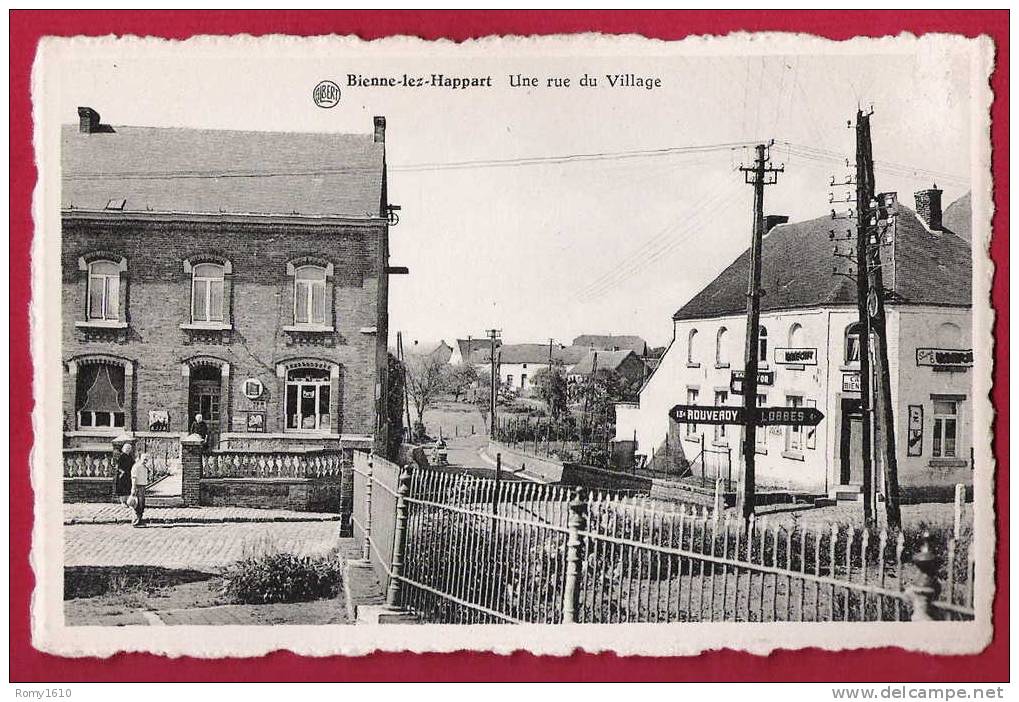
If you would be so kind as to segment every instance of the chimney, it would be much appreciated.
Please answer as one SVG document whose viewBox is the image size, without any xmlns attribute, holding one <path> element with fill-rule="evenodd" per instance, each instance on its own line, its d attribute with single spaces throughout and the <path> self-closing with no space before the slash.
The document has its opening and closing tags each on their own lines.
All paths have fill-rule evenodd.
<svg viewBox="0 0 1019 702">
<path fill-rule="evenodd" d="M 386 118 L 383 116 L 374 116 L 374 142 L 379 143 L 385 143 Z"/>
<path fill-rule="evenodd" d="M 77 110 L 79 117 L 79 129 L 80 133 L 89 134 L 99 131 L 100 121 L 100 114 L 93 109 L 88 107 L 79 106 Z"/>
<path fill-rule="evenodd" d="M 942 230 L 942 213 L 941 196 L 943 191 L 937 188 L 936 182 L 932 188 L 924 190 L 918 191 L 914 194 L 917 213 L 930 230 Z"/>
<path fill-rule="evenodd" d="M 782 215 L 768 215 L 765 217 L 764 228 L 764 234 L 767 235 L 775 226 L 788 223 L 790 217 Z"/>
</svg>

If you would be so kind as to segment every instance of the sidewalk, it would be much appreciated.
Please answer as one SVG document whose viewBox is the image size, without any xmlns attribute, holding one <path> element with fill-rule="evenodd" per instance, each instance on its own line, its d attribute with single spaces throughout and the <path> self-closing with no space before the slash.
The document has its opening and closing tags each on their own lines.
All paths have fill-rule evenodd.
<svg viewBox="0 0 1019 702">
<path fill-rule="evenodd" d="M 297 522 L 314 522 L 339 521 L 340 515 L 332 513 L 302 512 L 287 510 L 264 509 L 236 507 L 148 507 L 144 513 L 145 522 L 153 524 L 204 523 Z M 63 523 L 67 525 L 84 524 L 107 524 L 130 523 L 133 514 L 127 507 L 118 503 L 64 503 Z"/>
</svg>

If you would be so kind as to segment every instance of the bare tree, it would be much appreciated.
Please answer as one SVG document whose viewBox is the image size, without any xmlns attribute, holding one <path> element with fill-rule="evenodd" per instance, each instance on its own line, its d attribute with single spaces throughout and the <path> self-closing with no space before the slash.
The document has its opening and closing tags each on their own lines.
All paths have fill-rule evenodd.
<svg viewBox="0 0 1019 702">
<path fill-rule="evenodd" d="M 406 385 L 407 391 L 417 413 L 418 424 L 422 425 L 419 431 L 416 426 L 414 434 L 418 435 L 424 432 L 423 427 L 425 412 L 434 405 L 439 396 L 446 392 L 449 385 L 449 376 L 448 365 L 436 357 L 430 356 L 409 356 L 406 360 Z"/>
<path fill-rule="evenodd" d="M 466 394 L 471 388 L 476 386 L 479 380 L 479 374 L 477 370 L 473 365 L 462 362 L 449 368 L 448 373 L 448 390 L 453 396 L 454 401 L 459 401 L 461 397 Z"/>
</svg>

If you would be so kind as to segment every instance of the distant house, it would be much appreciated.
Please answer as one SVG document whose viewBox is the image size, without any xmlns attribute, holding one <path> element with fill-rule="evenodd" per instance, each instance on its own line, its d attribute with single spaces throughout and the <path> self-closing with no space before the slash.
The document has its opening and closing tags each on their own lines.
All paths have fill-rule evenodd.
<svg viewBox="0 0 1019 702">
<path fill-rule="evenodd" d="M 479 338 L 457 339 L 456 344 L 452 349 L 449 363 L 456 365 L 463 363 L 469 363 L 479 368 L 490 363 L 491 339 L 484 337 Z M 496 341 L 496 348 L 502 347 L 501 341 Z"/>
<path fill-rule="evenodd" d="M 572 383 L 577 383 L 597 372 L 612 371 L 618 374 L 625 382 L 628 395 L 635 395 L 643 383 L 646 373 L 646 367 L 642 360 L 633 350 L 624 350 L 606 351 L 592 350 L 585 354 L 578 362 L 568 369 L 567 374 L 568 380 Z"/>
<path fill-rule="evenodd" d="M 638 357 L 644 355 L 648 346 L 646 340 L 639 336 L 631 335 L 598 335 L 586 334 L 575 337 L 571 345 L 591 350 L 610 351 L 632 350 Z"/>
</svg>

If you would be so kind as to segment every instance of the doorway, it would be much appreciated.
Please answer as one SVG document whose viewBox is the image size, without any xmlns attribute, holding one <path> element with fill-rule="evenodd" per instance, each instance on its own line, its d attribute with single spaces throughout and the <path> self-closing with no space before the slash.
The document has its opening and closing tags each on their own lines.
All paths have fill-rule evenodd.
<svg viewBox="0 0 1019 702">
<path fill-rule="evenodd" d="M 203 365 L 191 368 L 189 393 L 188 414 L 188 425 L 192 422 L 196 414 L 201 414 L 209 429 L 209 446 L 213 447 L 220 431 L 221 405 L 221 383 L 222 377 L 220 368 L 215 366 Z"/>
<path fill-rule="evenodd" d="M 841 465 L 840 484 L 845 485 L 862 485 L 863 481 L 862 437 L 863 420 L 862 401 L 858 399 L 849 399 L 843 398 L 841 402 L 841 436 L 840 449 Z"/>
</svg>

